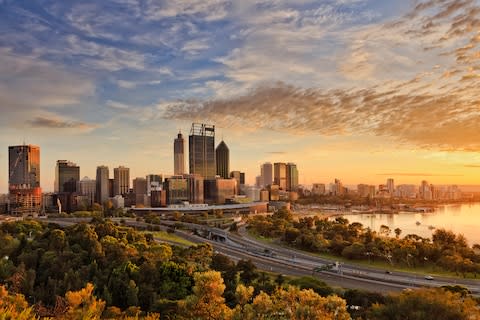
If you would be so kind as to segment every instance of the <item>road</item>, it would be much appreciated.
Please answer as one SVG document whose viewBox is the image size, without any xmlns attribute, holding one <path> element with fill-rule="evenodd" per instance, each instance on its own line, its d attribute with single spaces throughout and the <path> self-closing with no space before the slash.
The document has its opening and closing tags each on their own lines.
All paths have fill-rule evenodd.
<svg viewBox="0 0 480 320">
<path fill-rule="evenodd" d="M 282 274 L 295 276 L 314 275 L 332 286 L 369 290 L 383 293 L 418 287 L 438 287 L 446 285 L 460 285 L 466 287 L 475 295 L 480 295 L 480 280 L 440 277 L 435 276 L 434 280 L 426 280 L 423 275 L 413 273 L 399 272 L 385 273 L 385 269 L 379 269 L 358 265 L 342 263 L 334 270 L 318 272 L 312 270 L 336 262 L 298 250 L 271 243 L 261 242 L 251 237 L 245 232 L 244 228 L 240 228 L 239 233 L 232 233 L 221 229 L 188 223 L 182 223 L 183 226 L 192 230 L 205 230 L 208 234 L 220 236 L 224 241 L 216 241 L 195 235 L 183 230 L 175 230 L 176 234 L 196 243 L 206 242 L 211 244 L 214 250 L 227 256 L 236 261 L 243 259 L 251 259 L 259 269 Z M 43 219 L 44 221 L 56 223 L 63 226 L 88 221 L 90 219 L 78 218 L 68 219 Z M 138 227 L 152 227 L 152 225 L 137 221 L 134 219 L 122 218 L 127 225 Z M 172 221 L 162 221 L 167 227 L 177 223 Z M 116 222 L 121 218 L 114 218 Z"/>
</svg>

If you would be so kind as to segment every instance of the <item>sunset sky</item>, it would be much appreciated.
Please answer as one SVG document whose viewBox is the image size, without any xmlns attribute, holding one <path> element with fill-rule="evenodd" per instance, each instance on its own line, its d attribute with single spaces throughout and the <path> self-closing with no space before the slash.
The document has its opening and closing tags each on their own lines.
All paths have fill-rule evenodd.
<svg viewBox="0 0 480 320">
<path fill-rule="evenodd" d="M 301 184 L 328 183 L 338 177 L 346 184 L 369 183 L 380 184 L 391 176 L 398 183 L 419 183 L 423 178 L 433 183 L 480 184 L 480 1 L 468 0 L 387 1 L 383 0 L 243 0 L 239 1 L 209 0 L 175 1 L 143 0 L 60 1 L 0 0 L 0 193 L 7 192 L 8 146 L 26 143 L 41 146 L 41 179 L 43 190 L 53 191 L 55 161 L 61 158 L 75 162 L 81 167 L 81 176 L 95 177 L 96 165 L 109 165 L 113 177 L 113 167 L 124 165 L 131 168 L 131 178 L 152 173 L 172 174 L 173 170 L 173 140 L 180 129 L 186 136 L 193 121 L 217 125 L 217 145 L 223 137 L 230 149 L 231 169 L 245 171 L 248 183 L 253 183 L 262 162 L 297 162 Z"/>
</svg>

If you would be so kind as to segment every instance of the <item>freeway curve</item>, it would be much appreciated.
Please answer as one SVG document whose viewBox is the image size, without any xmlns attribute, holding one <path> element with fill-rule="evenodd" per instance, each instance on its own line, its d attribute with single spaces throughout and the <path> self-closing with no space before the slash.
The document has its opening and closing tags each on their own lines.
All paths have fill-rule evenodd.
<svg viewBox="0 0 480 320">
<path fill-rule="evenodd" d="M 430 280 L 426 279 L 425 275 L 407 272 L 396 272 L 386 273 L 386 270 L 359 265 L 340 263 L 338 269 L 334 271 L 324 271 L 320 273 L 315 272 L 314 274 L 334 285 L 339 285 L 348 278 L 355 288 L 372 290 L 373 283 L 378 287 L 376 291 L 397 291 L 402 289 L 418 287 L 438 287 L 448 285 L 460 285 L 467 288 L 475 295 L 480 295 L 480 280 L 443 277 L 436 277 Z M 187 228 L 207 231 L 213 234 L 225 237 L 226 241 L 221 245 L 238 254 L 248 255 L 251 259 L 255 258 L 272 269 L 280 266 L 284 269 L 276 272 L 287 274 L 292 274 L 290 268 L 306 271 L 311 275 L 314 269 L 334 263 L 334 260 L 327 259 L 302 251 L 282 246 L 277 244 L 261 242 L 249 236 L 244 227 L 240 228 L 239 233 L 228 232 L 221 229 L 188 223 L 181 223 Z M 165 221 L 168 226 L 174 223 Z M 207 241 L 215 244 L 219 242 Z"/>
<path fill-rule="evenodd" d="M 236 261 L 243 259 L 251 259 L 259 269 L 291 276 L 313 275 L 320 278 L 329 285 L 374 291 L 383 293 L 418 287 L 438 287 L 446 285 L 460 285 L 466 287 L 477 297 L 480 293 L 480 280 L 465 279 L 444 277 L 436 277 L 432 280 L 425 279 L 423 275 L 405 272 L 394 272 L 387 274 L 385 269 L 379 269 L 352 264 L 341 263 L 337 270 L 314 272 L 316 268 L 335 263 L 335 261 L 327 259 L 295 249 L 285 247 L 277 244 L 261 242 L 249 236 L 244 227 L 240 228 L 239 233 L 228 232 L 221 229 L 190 223 L 180 223 L 185 227 L 192 230 L 203 230 L 220 237 L 223 241 L 214 241 L 208 238 L 201 237 L 182 230 L 175 230 L 176 234 L 195 243 L 207 242 L 213 246 L 214 250 L 227 256 Z M 70 219 L 45 219 L 44 222 L 52 222 L 64 226 L 82 222 L 88 222 L 88 219 Z M 127 218 L 122 218 L 127 225 L 138 227 L 150 227 L 153 225 Z M 161 221 L 164 225 L 171 226 L 178 222 L 170 221 Z M 115 221 L 120 219 L 114 217 Z"/>
</svg>

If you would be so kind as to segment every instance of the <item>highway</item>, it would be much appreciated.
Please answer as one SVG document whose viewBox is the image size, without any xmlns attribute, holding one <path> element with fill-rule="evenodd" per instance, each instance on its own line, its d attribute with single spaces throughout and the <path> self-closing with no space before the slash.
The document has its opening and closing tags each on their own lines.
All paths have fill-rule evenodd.
<svg viewBox="0 0 480 320">
<path fill-rule="evenodd" d="M 223 254 L 236 261 L 243 259 L 251 259 L 259 269 L 272 272 L 295 276 L 312 275 L 319 278 L 332 286 L 369 290 L 383 293 L 418 287 L 438 287 L 446 285 L 460 285 L 466 287 L 477 297 L 480 293 L 480 280 L 442 277 L 435 276 L 433 280 L 427 280 L 424 275 L 412 273 L 392 271 L 389 275 L 385 269 L 378 269 L 360 265 L 342 263 L 330 270 L 315 272 L 314 269 L 336 264 L 334 260 L 327 259 L 302 251 L 282 246 L 277 244 L 261 242 L 249 236 L 242 226 L 237 234 L 209 226 L 187 223 L 181 223 L 185 228 L 206 234 L 204 238 L 184 230 L 175 230 L 177 235 L 196 243 L 206 242 L 211 244 L 215 251 Z M 90 219 L 78 218 L 70 218 L 68 219 L 42 219 L 46 222 L 52 222 L 64 226 L 82 222 L 88 222 Z M 145 228 L 153 225 L 126 218 L 115 218 L 111 220 L 118 222 L 123 219 L 127 225 Z M 169 221 L 162 221 L 166 228 L 179 222 Z M 217 241 L 211 240 L 216 237 Z"/>
</svg>

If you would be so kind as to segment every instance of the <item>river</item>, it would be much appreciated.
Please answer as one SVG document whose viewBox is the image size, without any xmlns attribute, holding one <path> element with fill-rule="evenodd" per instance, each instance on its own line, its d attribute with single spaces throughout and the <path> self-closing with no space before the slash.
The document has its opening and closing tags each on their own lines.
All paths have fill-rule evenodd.
<svg viewBox="0 0 480 320">
<path fill-rule="evenodd" d="M 381 225 L 387 225 L 392 231 L 391 235 L 394 235 L 393 229 L 398 228 L 402 230 L 401 237 L 410 234 L 416 234 L 420 236 L 430 238 L 435 229 L 443 228 L 464 235 L 468 241 L 470 246 L 476 243 L 480 244 L 480 203 L 474 203 L 472 204 L 456 204 L 440 206 L 434 212 L 426 213 L 401 212 L 397 214 L 345 214 L 344 217 L 348 219 L 350 223 L 354 222 L 358 222 L 362 223 L 364 227 L 369 227 L 373 230 L 379 231 Z"/>
</svg>

